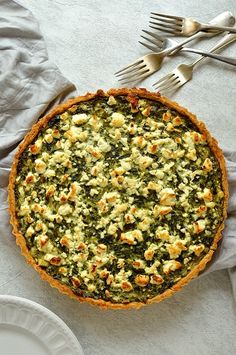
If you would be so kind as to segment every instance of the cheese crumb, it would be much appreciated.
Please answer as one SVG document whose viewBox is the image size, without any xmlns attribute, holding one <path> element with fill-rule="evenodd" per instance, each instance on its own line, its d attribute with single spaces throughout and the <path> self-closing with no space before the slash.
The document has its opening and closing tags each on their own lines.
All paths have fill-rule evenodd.
<svg viewBox="0 0 236 355">
<path fill-rule="evenodd" d="M 112 117 L 111 124 L 112 126 L 117 128 L 122 127 L 125 122 L 125 118 L 123 114 L 116 112 L 114 113 L 113 113 L 111 117 Z"/>
<path fill-rule="evenodd" d="M 71 214 L 73 210 L 71 206 L 69 204 L 65 204 L 61 206 L 60 206 L 58 210 L 58 214 L 64 216 Z"/>
<path fill-rule="evenodd" d="M 72 122 L 77 125 L 81 125 L 87 122 L 88 121 L 88 117 L 87 114 L 83 113 L 79 114 L 76 114 L 72 116 Z"/>
<path fill-rule="evenodd" d="M 109 96 L 108 102 L 107 100 L 108 105 L 112 106 L 116 104 L 117 102 L 114 97 L 115 96 L 110 95 L 112 96 Z"/>
</svg>

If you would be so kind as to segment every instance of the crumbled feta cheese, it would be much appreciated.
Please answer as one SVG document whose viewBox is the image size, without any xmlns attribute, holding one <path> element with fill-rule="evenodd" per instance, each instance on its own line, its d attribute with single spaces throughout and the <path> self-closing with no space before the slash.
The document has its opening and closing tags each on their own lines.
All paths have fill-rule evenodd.
<svg viewBox="0 0 236 355">
<path fill-rule="evenodd" d="M 37 172 L 41 174 L 45 172 L 46 168 L 46 164 L 43 162 L 44 161 L 40 159 L 36 159 L 35 162 L 35 169 Z"/>
<path fill-rule="evenodd" d="M 108 102 L 107 100 L 108 105 L 112 106 L 117 104 L 117 102 L 115 98 L 113 97 L 115 96 L 110 95 L 112 96 L 109 96 Z"/>
<path fill-rule="evenodd" d="M 171 188 L 165 188 L 161 190 L 159 194 L 160 196 L 160 203 L 161 205 L 170 206 L 174 206 L 176 202 L 176 195 L 173 189 Z"/>
<path fill-rule="evenodd" d="M 68 204 L 63 204 L 65 205 L 61 205 L 58 210 L 58 214 L 64 216 L 71 214 L 73 210 L 71 206 Z"/>
<path fill-rule="evenodd" d="M 164 273 L 168 275 L 170 272 L 180 269 L 182 266 L 183 265 L 179 262 L 175 260 L 166 260 L 168 261 L 164 261 L 163 270 Z"/>
<path fill-rule="evenodd" d="M 125 118 L 123 114 L 116 112 L 115 111 L 112 115 L 111 125 L 114 127 L 118 127 L 116 128 L 122 127 L 125 122 Z"/>
<path fill-rule="evenodd" d="M 72 116 L 72 122 L 77 125 L 81 125 L 87 122 L 88 121 L 88 117 L 87 114 L 83 113 L 79 114 L 76 114 Z"/>
</svg>

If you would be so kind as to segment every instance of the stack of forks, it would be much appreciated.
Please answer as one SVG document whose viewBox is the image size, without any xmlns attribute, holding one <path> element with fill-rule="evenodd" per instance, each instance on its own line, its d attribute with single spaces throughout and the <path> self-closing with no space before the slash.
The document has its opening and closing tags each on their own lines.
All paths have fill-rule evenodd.
<svg viewBox="0 0 236 355">
<path fill-rule="evenodd" d="M 236 40 L 236 33 L 235 18 L 230 11 L 225 11 L 216 17 L 207 24 L 200 23 L 193 19 L 169 15 L 153 12 L 151 13 L 150 28 L 173 35 L 189 37 L 180 43 L 170 38 L 163 37 L 156 33 L 147 30 L 143 30 L 144 35 L 140 36 L 147 42 L 140 41 L 141 44 L 153 52 L 142 57 L 115 73 L 122 85 L 133 82 L 141 81 L 157 71 L 161 68 L 163 61 L 167 56 L 171 57 L 179 53 L 180 51 L 196 53 L 201 55 L 197 60 L 190 64 L 181 64 L 171 72 L 163 77 L 153 84 L 155 89 L 162 93 L 171 93 L 192 79 L 193 71 L 196 65 L 205 58 L 209 57 L 231 65 L 236 66 L 236 59 L 223 56 L 214 53 Z M 226 32 L 217 44 L 208 52 L 197 49 L 184 47 L 184 45 L 193 40 L 201 38 L 207 38 L 215 36 L 223 32 Z"/>
</svg>

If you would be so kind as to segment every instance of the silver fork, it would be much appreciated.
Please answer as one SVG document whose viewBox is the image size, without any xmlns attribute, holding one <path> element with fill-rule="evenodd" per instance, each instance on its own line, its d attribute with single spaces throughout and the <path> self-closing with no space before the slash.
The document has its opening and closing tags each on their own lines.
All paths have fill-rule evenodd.
<svg viewBox="0 0 236 355">
<path fill-rule="evenodd" d="M 205 59 L 205 57 L 204 56 L 200 56 L 197 60 L 190 64 L 182 64 L 177 67 L 171 72 L 153 84 L 154 88 L 160 92 L 165 92 L 165 93 L 176 90 L 177 89 L 182 86 L 187 82 L 191 80 L 192 78 L 193 71 L 196 65 L 201 61 Z M 218 50 L 223 48 L 231 43 L 236 40 L 236 34 L 226 34 L 210 51 L 210 52 L 214 52 Z"/>
<path fill-rule="evenodd" d="M 214 25 L 210 24 L 201 23 L 191 18 L 188 18 L 163 14 L 161 13 L 151 12 L 151 19 L 156 21 L 150 21 L 151 25 L 155 25 L 149 27 L 166 32 L 171 34 L 178 35 L 189 36 L 196 33 L 200 31 L 219 31 L 224 32 L 228 31 L 232 33 L 236 33 L 236 28 L 232 28 L 227 26 Z"/>
<path fill-rule="evenodd" d="M 155 52 L 159 52 L 167 48 L 170 48 L 175 46 L 179 43 L 174 40 L 169 38 L 165 38 L 158 35 L 152 32 L 145 30 L 141 30 L 151 38 L 141 35 L 142 38 L 151 43 L 155 45 L 153 46 L 148 44 L 140 41 L 138 42 L 147 48 Z M 225 11 L 218 15 L 210 21 L 209 20 L 209 24 L 215 25 L 230 26 L 234 26 L 235 22 L 235 18 L 231 12 L 227 11 Z M 184 42 L 185 44 L 192 40 L 199 39 L 205 37 L 211 37 L 215 36 L 219 33 L 217 32 L 207 32 L 201 31 L 189 37 L 187 41 L 185 40 Z M 173 51 L 168 55 L 172 55 L 176 53 L 176 51 Z M 182 44 L 183 46 L 183 41 Z"/>
<path fill-rule="evenodd" d="M 182 42 L 175 47 L 170 48 L 162 51 L 162 52 L 150 54 L 143 56 L 134 62 L 114 74 L 118 77 L 122 77 L 118 80 L 125 84 L 131 82 L 140 80 L 145 78 L 160 69 L 163 59 L 172 52 L 172 51 L 181 47 Z M 236 59 L 220 55 L 207 52 L 201 50 L 183 47 L 180 51 L 190 52 L 208 57 L 227 63 L 231 65 L 236 66 Z"/>
</svg>

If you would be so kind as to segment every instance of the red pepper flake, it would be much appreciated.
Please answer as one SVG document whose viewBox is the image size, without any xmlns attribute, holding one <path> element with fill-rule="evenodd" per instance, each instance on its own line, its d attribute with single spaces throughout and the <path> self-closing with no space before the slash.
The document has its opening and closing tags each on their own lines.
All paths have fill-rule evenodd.
<svg viewBox="0 0 236 355">
<path fill-rule="evenodd" d="M 50 264 L 55 265 L 59 265 L 61 262 L 61 257 L 57 256 L 59 257 L 52 257 L 50 260 Z"/>
<path fill-rule="evenodd" d="M 72 276 L 71 280 L 74 287 L 80 287 L 81 283 L 81 280 L 80 282 L 79 278 Z"/>
<path fill-rule="evenodd" d="M 92 273 L 96 272 L 97 266 L 96 264 L 92 264 L 92 268 L 91 271 Z"/>
<path fill-rule="evenodd" d="M 138 112 L 138 108 L 137 108 L 139 100 L 138 97 L 132 95 L 128 95 L 127 98 L 128 102 L 129 101 L 131 105 L 131 112 Z"/>
</svg>

